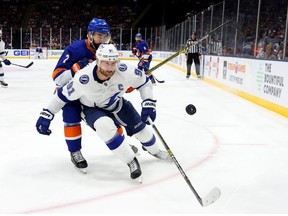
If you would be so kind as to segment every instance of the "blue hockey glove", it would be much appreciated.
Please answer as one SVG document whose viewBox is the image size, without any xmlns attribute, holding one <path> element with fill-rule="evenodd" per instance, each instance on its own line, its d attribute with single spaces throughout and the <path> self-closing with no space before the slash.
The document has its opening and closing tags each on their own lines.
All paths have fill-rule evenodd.
<svg viewBox="0 0 288 216">
<path fill-rule="evenodd" d="M 54 114 L 52 113 L 47 109 L 43 109 L 43 110 L 40 114 L 40 116 L 38 120 L 37 119 L 36 127 L 37 131 L 41 134 L 45 135 L 49 135 L 51 134 L 51 130 L 49 128 L 50 124 L 54 117 Z"/>
<path fill-rule="evenodd" d="M 137 54 L 137 49 L 138 48 L 134 47 L 132 49 L 132 54 L 135 55 Z"/>
<path fill-rule="evenodd" d="M 154 123 L 154 121 L 156 118 L 156 100 L 147 99 L 143 101 L 142 104 L 141 119 L 144 123 L 149 124 L 150 124 L 148 120 L 148 116 Z"/>
<path fill-rule="evenodd" d="M 6 59 L 3 61 L 5 65 L 10 65 L 11 64 L 10 60 Z"/>
</svg>

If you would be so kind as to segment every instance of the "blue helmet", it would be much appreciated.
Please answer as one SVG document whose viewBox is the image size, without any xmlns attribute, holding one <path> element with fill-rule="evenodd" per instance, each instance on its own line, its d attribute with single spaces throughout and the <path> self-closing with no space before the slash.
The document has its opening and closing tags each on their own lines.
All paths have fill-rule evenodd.
<svg viewBox="0 0 288 216">
<path fill-rule="evenodd" d="M 135 36 L 135 38 L 142 38 L 142 37 L 141 33 L 137 33 Z"/>
<path fill-rule="evenodd" d="M 93 18 L 91 22 L 90 22 L 88 26 L 87 31 L 96 32 L 103 34 L 110 34 L 110 28 L 106 21 L 103 19 Z"/>
</svg>

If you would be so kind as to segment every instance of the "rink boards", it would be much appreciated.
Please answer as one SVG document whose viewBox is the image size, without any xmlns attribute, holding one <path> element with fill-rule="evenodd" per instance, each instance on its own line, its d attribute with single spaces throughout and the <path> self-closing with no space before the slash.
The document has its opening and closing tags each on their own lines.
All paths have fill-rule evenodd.
<svg viewBox="0 0 288 216">
<path fill-rule="evenodd" d="M 204 81 L 229 91 L 239 96 L 268 109 L 284 116 L 288 118 L 288 75 L 287 71 L 288 66 L 288 62 L 273 60 L 268 60 L 244 58 L 228 57 L 227 56 L 203 55 L 201 59 L 201 73 L 204 78 Z M 183 53 L 177 57 L 168 64 L 186 73 L 186 59 Z M 154 58 L 163 59 L 167 58 L 173 54 L 173 52 L 155 52 Z"/>
<path fill-rule="evenodd" d="M 287 72 L 288 62 L 269 60 L 254 59 L 222 56 L 203 55 L 201 59 L 201 73 L 204 78 L 204 81 L 229 91 L 237 95 L 250 101 L 282 115 L 288 118 L 288 74 Z M 185 73 L 186 73 L 186 59 L 183 53 L 167 63 L 170 65 Z M 6 50 L 7 58 L 29 58 L 29 50 L 22 50 Z M 174 54 L 174 52 L 170 52 L 152 51 L 153 61 L 157 61 L 160 62 Z M 48 50 L 48 59 L 58 59 L 64 50 Z M 119 51 L 121 58 L 125 60 L 137 60 L 130 51 Z"/>
</svg>

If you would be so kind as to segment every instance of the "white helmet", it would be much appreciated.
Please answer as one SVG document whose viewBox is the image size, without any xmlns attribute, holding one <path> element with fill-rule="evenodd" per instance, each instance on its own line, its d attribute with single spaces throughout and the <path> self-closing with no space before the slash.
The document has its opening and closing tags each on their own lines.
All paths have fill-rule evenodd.
<svg viewBox="0 0 288 216">
<path fill-rule="evenodd" d="M 113 44 L 101 44 L 97 50 L 96 52 L 96 56 L 97 60 L 102 61 L 102 60 L 107 61 L 115 61 L 119 62 L 119 54 L 117 50 Z"/>
</svg>

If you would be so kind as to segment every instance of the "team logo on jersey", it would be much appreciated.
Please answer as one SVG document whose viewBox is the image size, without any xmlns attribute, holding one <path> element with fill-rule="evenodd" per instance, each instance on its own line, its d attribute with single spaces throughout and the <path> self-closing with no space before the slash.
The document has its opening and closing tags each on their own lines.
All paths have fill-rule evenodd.
<svg viewBox="0 0 288 216">
<path fill-rule="evenodd" d="M 127 70 L 127 65 L 122 63 L 119 65 L 119 71 L 123 72 Z"/>
<path fill-rule="evenodd" d="M 89 81 L 89 76 L 87 75 L 81 75 L 79 79 L 80 83 L 85 84 L 87 84 Z"/>
</svg>

